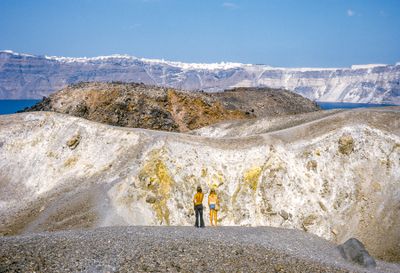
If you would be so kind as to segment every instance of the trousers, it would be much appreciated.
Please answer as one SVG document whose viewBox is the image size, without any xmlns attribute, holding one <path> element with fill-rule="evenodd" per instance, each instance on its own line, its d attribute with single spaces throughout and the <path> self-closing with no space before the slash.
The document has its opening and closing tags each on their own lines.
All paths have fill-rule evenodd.
<svg viewBox="0 0 400 273">
<path fill-rule="evenodd" d="M 197 205 L 194 207 L 195 211 L 195 215 L 196 219 L 195 223 L 195 227 L 204 227 L 203 211 L 203 205 Z"/>
</svg>

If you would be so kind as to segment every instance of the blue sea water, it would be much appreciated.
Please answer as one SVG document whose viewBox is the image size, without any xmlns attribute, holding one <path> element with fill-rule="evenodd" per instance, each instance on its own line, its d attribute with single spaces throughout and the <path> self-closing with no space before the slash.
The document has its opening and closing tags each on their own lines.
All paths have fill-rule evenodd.
<svg viewBox="0 0 400 273">
<path fill-rule="evenodd" d="M 7 114 L 12 114 L 17 112 L 17 111 L 25 109 L 27 107 L 31 107 L 41 100 L 0 100 L 0 115 Z M 336 109 L 343 109 L 360 108 L 375 107 L 390 106 L 394 106 L 387 104 L 376 104 L 358 103 L 354 103 L 332 102 L 321 102 L 317 101 L 317 103 L 323 110 Z"/>
<path fill-rule="evenodd" d="M 395 105 L 387 104 L 378 104 L 358 103 L 354 103 L 334 102 L 322 102 L 318 101 L 316 102 L 323 110 L 336 109 L 345 109 L 360 108 L 379 107 L 389 106 L 393 106 Z"/>
<path fill-rule="evenodd" d="M 8 114 L 12 114 L 17 112 L 17 111 L 25 109 L 26 107 L 30 107 L 40 101 L 41 100 L 0 100 L 0 115 Z"/>
</svg>

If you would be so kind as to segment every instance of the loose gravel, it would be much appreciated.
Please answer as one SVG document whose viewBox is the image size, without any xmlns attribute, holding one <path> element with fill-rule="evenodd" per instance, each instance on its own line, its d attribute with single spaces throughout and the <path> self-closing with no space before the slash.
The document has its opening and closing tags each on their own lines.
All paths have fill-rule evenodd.
<svg viewBox="0 0 400 273">
<path fill-rule="evenodd" d="M 109 227 L 90 230 L 79 230 L 28 234 L 8 237 L 0 237 L 0 272 L 400 272 L 400 265 L 377 261 L 377 270 L 368 270 L 344 260 L 340 255 L 335 245 L 317 236 L 300 231 L 276 228 L 222 227 L 198 229 L 193 227 L 146 227 L 130 226 L 128 227 Z"/>
</svg>

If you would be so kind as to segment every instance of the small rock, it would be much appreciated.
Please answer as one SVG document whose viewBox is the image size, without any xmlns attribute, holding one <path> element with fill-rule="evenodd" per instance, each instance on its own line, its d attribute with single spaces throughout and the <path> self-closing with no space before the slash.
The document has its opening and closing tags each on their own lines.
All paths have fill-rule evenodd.
<svg viewBox="0 0 400 273">
<path fill-rule="evenodd" d="M 364 267 L 368 268 L 372 268 L 376 267 L 376 263 L 374 259 L 369 254 L 365 247 L 360 241 L 355 238 L 351 238 L 341 245 L 337 246 L 343 258 L 347 260 L 358 264 Z"/>
<path fill-rule="evenodd" d="M 327 211 L 327 209 L 325 205 L 320 201 L 318 201 L 319 206 L 320 206 L 323 211 Z"/>
<path fill-rule="evenodd" d="M 335 236 L 339 233 L 338 232 L 336 229 L 332 229 L 331 231 Z"/>
<path fill-rule="evenodd" d="M 152 204 L 153 204 L 157 201 L 156 197 L 152 195 L 148 195 L 146 198 L 146 202 Z"/>
<path fill-rule="evenodd" d="M 373 182 L 372 185 L 373 190 L 376 192 L 377 192 L 381 191 L 381 187 L 379 182 Z"/>
<path fill-rule="evenodd" d="M 284 220 L 288 220 L 289 216 L 289 215 L 286 211 L 282 210 L 281 210 L 279 214 Z"/>
<path fill-rule="evenodd" d="M 82 137 L 78 134 L 74 136 L 69 140 L 68 140 L 66 144 L 67 144 L 68 147 L 72 150 L 73 150 L 79 145 L 81 138 Z"/>
<path fill-rule="evenodd" d="M 275 265 L 274 268 L 275 272 L 285 272 L 285 267 L 283 265 L 279 264 Z"/>
<path fill-rule="evenodd" d="M 314 170 L 314 172 L 317 168 L 317 161 L 313 160 L 311 160 L 307 162 L 307 170 Z"/>
<path fill-rule="evenodd" d="M 307 227 L 308 226 L 313 225 L 318 217 L 316 215 L 312 214 L 308 215 L 303 221 L 303 225 Z"/>
<path fill-rule="evenodd" d="M 244 251 L 243 249 L 236 249 L 238 250 L 234 250 L 234 254 L 237 255 L 243 255 Z"/>
<path fill-rule="evenodd" d="M 340 138 L 338 142 L 339 146 L 339 152 L 345 155 L 349 155 L 354 149 L 354 140 L 352 136 L 348 134 L 343 134 Z"/>
</svg>

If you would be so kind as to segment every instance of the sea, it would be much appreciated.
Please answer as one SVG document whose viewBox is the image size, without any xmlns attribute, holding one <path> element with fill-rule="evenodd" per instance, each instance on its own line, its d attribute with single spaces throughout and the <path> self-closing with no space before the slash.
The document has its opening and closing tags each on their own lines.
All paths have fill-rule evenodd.
<svg viewBox="0 0 400 273">
<path fill-rule="evenodd" d="M 27 107 L 30 107 L 40 101 L 41 100 L 0 100 L 0 115 L 8 114 L 12 114 L 17 112 L 18 111 L 23 110 Z"/>
<path fill-rule="evenodd" d="M 12 114 L 24 109 L 27 107 L 31 107 L 41 100 L 0 100 L 0 115 L 8 114 Z M 343 109 L 362 108 L 373 107 L 394 106 L 389 104 L 376 104 L 358 103 L 354 103 L 332 102 L 321 102 L 317 101 L 316 103 L 324 110 L 335 109 Z"/>
<path fill-rule="evenodd" d="M 316 101 L 316 102 L 323 110 L 336 109 L 347 109 L 360 108 L 379 107 L 391 106 L 395 106 L 397 105 L 389 104 L 377 104 L 359 103 L 355 103 L 335 102 L 326 102 Z"/>
</svg>

